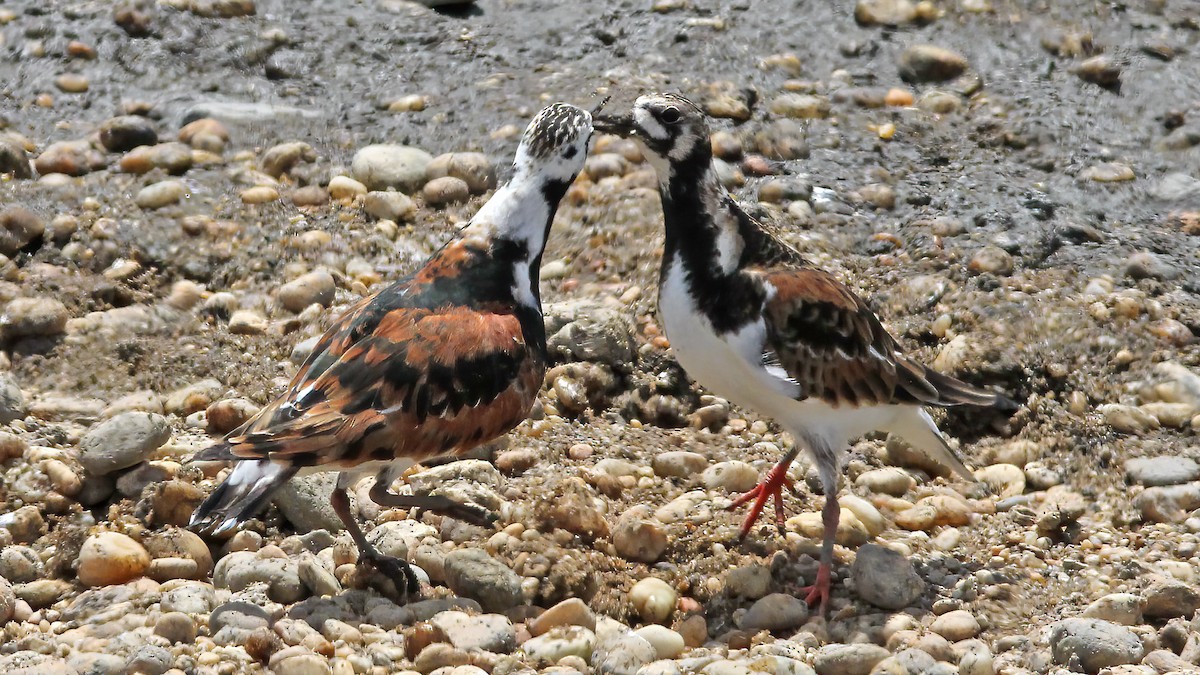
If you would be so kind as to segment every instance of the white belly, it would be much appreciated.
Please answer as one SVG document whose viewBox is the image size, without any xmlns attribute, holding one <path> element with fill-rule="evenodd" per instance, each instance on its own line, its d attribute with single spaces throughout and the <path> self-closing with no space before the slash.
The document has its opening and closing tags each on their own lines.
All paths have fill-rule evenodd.
<svg viewBox="0 0 1200 675">
<path fill-rule="evenodd" d="M 752 324 L 737 334 L 718 334 L 708 320 L 698 311 L 684 283 L 682 270 L 676 264 L 665 276 L 660 290 L 659 313 L 676 359 L 691 378 L 712 392 L 738 405 L 774 419 L 794 435 L 819 437 L 835 448 L 843 446 L 851 439 L 878 429 L 887 429 L 900 410 L 901 406 L 834 407 L 818 399 L 795 400 L 799 390 L 795 384 L 776 377 L 762 366 L 761 358 L 765 335 L 765 323 Z"/>
</svg>

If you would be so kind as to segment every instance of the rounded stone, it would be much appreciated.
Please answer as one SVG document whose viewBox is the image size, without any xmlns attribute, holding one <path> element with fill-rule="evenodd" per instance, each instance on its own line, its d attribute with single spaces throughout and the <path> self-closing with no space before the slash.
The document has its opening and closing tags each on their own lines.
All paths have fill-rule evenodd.
<svg viewBox="0 0 1200 675">
<path fill-rule="evenodd" d="M 114 416 L 89 431 L 80 442 L 80 463 L 91 474 L 104 475 L 133 466 L 143 461 L 170 438 L 171 430 L 166 418 L 161 415 L 151 413 L 132 411 Z"/>
<path fill-rule="evenodd" d="M 151 122 L 147 118 L 135 115 L 127 115 L 113 118 L 108 120 L 101 125 L 99 132 L 100 143 L 110 152 L 126 152 L 136 147 L 153 145 L 158 142 L 157 132 Z"/>
<path fill-rule="evenodd" d="M 365 212 L 376 218 L 398 222 L 412 219 L 416 213 L 416 205 L 413 200 L 403 193 L 392 191 L 375 191 L 367 193 L 363 200 L 363 208 Z"/>
<path fill-rule="evenodd" d="M 812 663 L 817 675 L 868 675 L 877 664 L 891 655 L 886 648 L 872 644 L 829 644 L 820 647 L 814 655 Z"/>
<path fill-rule="evenodd" d="M 466 201 L 470 196 L 470 189 L 465 180 L 451 176 L 444 176 L 427 182 L 422 190 L 422 195 L 426 202 L 433 206 L 443 206 Z"/>
<path fill-rule="evenodd" d="M 580 626 L 594 631 L 596 624 L 596 616 L 588 606 L 581 600 L 577 598 L 569 598 L 558 603 L 550 608 L 528 623 L 529 632 L 535 636 L 541 635 L 555 628 L 565 626 Z"/>
<path fill-rule="evenodd" d="M 884 609 L 897 610 L 909 606 L 921 596 L 925 589 L 925 583 L 916 572 L 911 562 L 899 553 L 888 548 L 874 544 L 866 544 L 859 549 L 851 569 L 851 576 L 856 594 L 868 603 Z"/>
<path fill-rule="evenodd" d="M 0 327 L 5 335 L 8 339 L 60 335 L 65 331 L 69 315 L 67 308 L 62 302 L 54 298 L 44 297 L 14 298 L 5 308 L 0 320 Z"/>
<path fill-rule="evenodd" d="M 885 467 L 864 472 L 855 479 L 855 484 L 877 494 L 884 494 L 896 497 L 901 497 L 916 486 L 916 480 L 906 470 L 896 467 Z"/>
<path fill-rule="evenodd" d="M 240 197 L 243 203 L 249 205 L 261 204 L 276 201 L 280 198 L 280 193 L 276 188 L 268 186 L 256 186 L 246 189 L 240 193 Z"/>
<path fill-rule="evenodd" d="M 1142 608 L 1143 600 L 1141 596 L 1130 593 L 1113 593 L 1104 596 L 1091 603 L 1083 612 L 1083 618 L 1093 618 L 1128 626 L 1140 625 L 1143 621 L 1143 615 Z"/>
<path fill-rule="evenodd" d="M 708 489 L 739 493 L 749 491 L 755 487 L 759 479 L 758 471 L 748 463 L 738 460 L 731 460 L 712 465 L 703 471 L 701 478 L 702 484 Z"/>
<path fill-rule="evenodd" d="M 524 642 L 521 646 L 521 650 L 530 661 L 538 661 L 557 662 L 567 656 L 575 656 L 587 660 L 591 658 L 596 642 L 596 637 L 592 630 L 582 626 L 564 625 L 553 627 L 546 632 Z"/>
<path fill-rule="evenodd" d="M 953 610 L 936 618 L 930 626 L 930 630 L 952 642 L 973 638 L 980 632 L 981 628 L 977 619 L 969 612 L 965 610 Z"/>
<path fill-rule="evenodd" d="M 261 408 L 255 403 L 245 398 L 229 398 L 215 402 L 206 409 L 206 418 L 209 432 L 218 435 L 223 435 L 241 426 L 258 412 Z"/>
<path fill-rule="evenodd" d="M 478 601 L 483 609 L 490 612 L 501 612 L 523 603 L 521 591 L 521 579 L 508 566 L 479 549 L 464 548 L 453 551 L 446 556 L 444 565 L 447 584 L 456 594 Z"/>
<path fill-rule="evenodd" d="M 280 287 L 277 294 L 277 299 L 287 310 L 298 313 L 314 303 L 325 307 L 329 306 L 334 301 L 336 286 L 333 276 L 326 270 L 316 270 L 302 275 Z"/>
<path fill-rule="evenodd" d="M 366 185 L 352 178 L 345 176 L 334 176 L 330 181 L 328 185 L 328 193 L 331 198 L 339 200 L 351 200 L 358 196 L 367 194 L 368 192 Z"/>
<path fill-rule="evenodd" d="M 1051 627 L 1049 642 L 1055 663 L 1063 665 L 1076 661 L 1089 673 L 1095 673 L 1105 668 L 1136 663 L 1141 660 L 1144 653 L 1143 644 L 1136 633 L 1124 626 L 1096 619 L 1072 618 L 1055 622 Z"/>
<path fill-rule="evenodd" d="M 409 193 L 418 189 L 425 183 L 427 166 L 432 160 L 432 155 L 417 148 L 399 145 L 382 144 L 364 147 L 357 152 L 352 161 L 352 171 L 355 178 L 371 190 L 386 190 L 390 188 Z"/>
<path fill-rule="evenodd" d="M 446 176 L 458 178 L 464 181 L 472 194 L 479 194 L 496 187 L 497 181 L 495 170 L 485 154 L 476 152 L 458 152 L 440 155 L 434 158 L 427 167 L 427 179 L 432 180 Z"/>
<path fill-rule="evenodd" d="M 754 603 L 742 617 L 740 624 L 741 629 L 750 631 L 767 630 L 773 632 L 785 631 L 798 628 L 808 619 L 809 612 L 807 604 L 802 600 L 790 595 L 779 593 L 774 593 L 763 597 Z"/>
<path fill-rule="evenodd" d="M 121 584 L 144 575 L 150 565 L 150 556 L 142 545 L 126 535 L 114 532 L 101 532 L 89 537 L 81 547 L 78 561 L 77 578 L 83 584 L 94 587 Z"/>
<path fill-rule="evenodd" d="M 662 525 L 651 520 L 627 513 L 619 519 L 612 533 L 612 541 L 618 555 L 628 560 L 650 564 L 659 560 L 667 549 L 668 539 Z"/>
<path fill-rule="evenodd" d="M 268 149 L 263 155 L 260 161 L 260 165 L 263 171 L 274 178 L 278 178 L 284 174 L 290 172 L 294 167 L 303 162 L 316 162 L 317 156 L 315 151 L 308 143 L 296 141 L 279 144 Z"/>
<path fill-rule="evenodd" d="M 977 251 L 968 264 L 968 270 L 975 274 L 981 274 L 985 273 L 1003 276 L 1011 274 L 1014 269 L 1014 261 L 1012 255 L 995 245 L 988 245 Z"/>
<path fill-rule="evenodd" d="M 136 205 L 143 209 L 150 210 L 162 208 L 179 202 L 187 192 L 182 183 L 172 180 L 168 180 L 151 184 L 141 189 L 136 195 L 134 200 Z"/>
<path fill-rule="evenodd" d="M 687 451 L 669 451 L 656 454 L 652 459 L 652 467 L 656 475 L 661 477 L 682 478 L 689 478 L 704 471 L 709 462 L 705 456 L 698 453 Z"/>
<path fill-rule="evenodd" d="M 684 638 L 674 630 L 661 625 L 652 624 L 633 631 L 653 646 L 658 659 L 673 659 L 683 652 L 685 645 Z"/>
<path fill-rule="evenodd" d="M 646 577 L 635 583 L 629 593 L 629 601 L 637 613 L 646 623 L 664 623 L 671 615 L 675 608 L 678 595 L 674 588 L 662 580 L 655 577 Z"/>
<path fill-rule="evenodd" d="M 193 642 L 196 638 L 197 630 L 196 622 L 186 614 L 179 612 L 167 612 L 157 619 L 154 626 L 154 633 L 174 644 L 185 644 Z"/>
<path fill-rule="evenodd" d="M 901 78 L 909 82 L 925 82 L 950 80 L 964 73 L 968 66 L 966 59 L 961 55 L 947 49 L 931 45 L 913 45 L 903 52 L 899 61 L 899 70 Z"/>
<path fill-rule="evenodd" d="M 11 206 L 0 211 L 0 254 L 7 256 L 12 256 L 42 237 L 45 231 L 45 225 L 41 217 L 28 209 L 18 206 Z"/>
</svg>

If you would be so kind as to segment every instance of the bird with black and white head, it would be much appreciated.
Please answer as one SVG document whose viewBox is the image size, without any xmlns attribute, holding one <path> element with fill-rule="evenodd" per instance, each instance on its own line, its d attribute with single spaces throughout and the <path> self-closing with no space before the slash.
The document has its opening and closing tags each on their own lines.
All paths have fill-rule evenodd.
<svg viewBox="0 0 1200 675">
<path fill-rule="evenodd" d="M 806 599 L 828 612 L 834 539 L 840 517 L 838 481 L 849 440 L 875 430 L 895 432 L 933 460 L 967 481 L 974 478 L 940 433 L 924 406 L 1012 406 L 1005 397 L 977 389 L 908 358 L 865 303 L 842 282 L 812 264 L 739 206 L 724 189 L 713 168 L 707 118 L 703 111 L 688 99 L 671 93 L 640 96 L 627 115 L 595 118 L 597 130 L 635 139 L 658 175 L 665 229 L 664 251 L 661 266 L 658 311 L 675 356 L 690 377 L 722 397 L 776 420 L 796 441 L 754 489 L 735 500 L 731 508 L 753 503 L 740 531 L 745 538 L 770 499 L 774 499 L 777 526 L 784 527 L 782 488 L 793 486 L 786 470 L 802 450 L 816 465 L 825 495 L 821 561 Z"/>
<path fill-rule="evenodd" d="M 340 471 L 330 502 L 359 549 L 359 563 L 370 563 L 393 579 L 401 592 L 417 592 L 417 577 L 407 562 L 382 555 L 366 538 L 351 510 L 347 489 L 368 472 L 378 474 L 369 497 L 381 506 L 426 509 L 478 524 L 488 524 L 495 518 L 478 507 L 437 496 L 398 495 L 389 488 L 402 471 L 421 461 L 459 455 L 512 429 L 526 417 L 541 386 L 548 359 L 538 285 L 542 254 L 559 202 L 582 168 L 593 129 L 590 113 L 560 102 L 543 109 L 526 128 L 513 163 L 514 174 L 453 239 L 431 256 L 420 269 L 353 305 L 323 334 L 283 394 L 222 441 L 196 454 L 193 461 L 233 461 L 237 465 L 193 514 L 190 527 L 213 535 L 227 532 L 262 509 L 281 485 L 295 475 L 323 471 Z"/>
</svg>

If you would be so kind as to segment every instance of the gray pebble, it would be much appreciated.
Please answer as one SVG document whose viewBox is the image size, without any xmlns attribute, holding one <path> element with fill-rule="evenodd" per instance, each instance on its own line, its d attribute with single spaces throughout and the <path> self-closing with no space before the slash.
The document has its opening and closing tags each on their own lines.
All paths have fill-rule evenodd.
<svg viewBox="0 0 1200 675">
<path fill-rule="evenodd" d="M 1176 485 L 1195 480 L 1200 477 L 1200 464 L 1189 457 L 1167 456 L 1136 458 L 1126 461 L 1124 466 L 1129 480 L 1149 486 L 1157 486 Z"/>
<path fill-rule="evenodd" d="M 275 602 L 286 603 L 296 602 L 307 596 L 306 589 L 301 582 L 298 575 L 298 564 L 293 560 L 286 558 L 259 558 L 255 553 L 239 551 L 227 555 L 217 563 L 213 573 L 213 585 L 219 588 L 227 588 L 233 591 L 240 591 L 257 582 L 266 583 L 268 587 L 267 596 Z"/>
<path fill-rule="evenodd" d="M 1144 650 L 1143 645 L 1137 634 L 1125 626 L 1096 619 L 1070 618 L 1052 624 L 1049 641 L 1055 663 L 1072 667 L 1081 667 L 1086 672 L 1095 673 L 1104 668 L 1121 665 L 1136 663 L 1142 658 Z"/>
<path fill-rule="evenodd" d="M 170 438 L 171 432 L 165 417 L 153 413 L 137 412 L 127 412 L 115 416 L 91 429 L 81 440 L 79 461 L 88 472 L 97 475 L 106 475 L 137 464 L 143 461 Z"/>
<path fill-rule="evenodd" d="M 445 557 L 445 573 L 448 586 L 458 595 L 477 600 L 485 611 L 501 612 L 523 603 L 519 576 L 504 564 L 481 550 L 465 548 L 455 550 Z"/>
<path fill-rule="evenodd" d="M 1190 618 L 1200 607 L 1200 593 L 1193 584 L 1186 583 L 1172 577 L 1158 577 L 1142 593 L 1143 599 L 1142 610 L 1146 617 L 1163 619 L 1167 618 L 1182 617 Z"/>
<path fill-rule="evenodd" d="M 274 497 L 274 502 L 284 517 L 300 531 L 323 529 L 333 532 L 340 532 L 344 526 L 330 503 L 330 497 L 337 481 L 337 472 L 322 472 L 310 475 L 297 477 L 290 480 L 278 489 Z"/>
<path fill-rule="evenodd" d="M 868 675 L 877 663 L 891 655 L 886 648 L 871 644 L 828 644 L 818 649 L 813 658 L 813 666 L 818 675 Z"/>
<path fill-rule="evenodd" d="M 144 645 L 132 653 L 126 662 L 127 672 L 145 675 L 162 675 L 173 666 L 174 658 L 169 650 L 157 645 Z"/>
<path fill-rule="evenodd" d="M 809 611 L 807 605 L 803 600 L 787 594 L 775 593 L 766 596 L 755 602 L 743 616 L 740 625 L 742 629 L 752 631 L 762 630 L 777 631 L 784 631 L 797 628 L 807 620 Z"/>
<path fill-rule="evenodd" d="M 25 150 L 17 140 L 0 135 L 0 173 L 8 173 L 19 179 L 28 179 L 33 177 L 33 171 L 31 167 L 28 155 Z"/>
<path fill-rule="evenodd" d="M 899 553 L 885 547 L 873 544 L 866 544 L 860 548 L 851 569 L 851 574 L 856 594 L 873 605 L 886 609 L 901 609 L 910 605 L 920 597 L 925 590 L 925 583 L 917 574 L 911 562 Z"/>
<path fill-rule="evenodd" d="M 0 373 L 0 424 L 7 424 L 15 420 L 24 418 L 27 413 L 27 409 L 22 391 L 9 372 Z"/>
</svg>

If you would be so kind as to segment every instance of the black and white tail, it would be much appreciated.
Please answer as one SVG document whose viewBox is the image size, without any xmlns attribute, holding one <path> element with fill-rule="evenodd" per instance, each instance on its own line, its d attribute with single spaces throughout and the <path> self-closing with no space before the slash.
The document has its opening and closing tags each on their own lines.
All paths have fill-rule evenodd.
<svg viewBox="0 0 1200 675">
<path fill-rule="evenodd" d="M 216 536 L 229 531 L 241 522 L 253 517 L 264 508 L 275 491 L 297 473 L 297 468 L 268 460 L 240 460 L 231 473 L 194 512 L 189 523 L 190 529 Z"/>
</svg>

